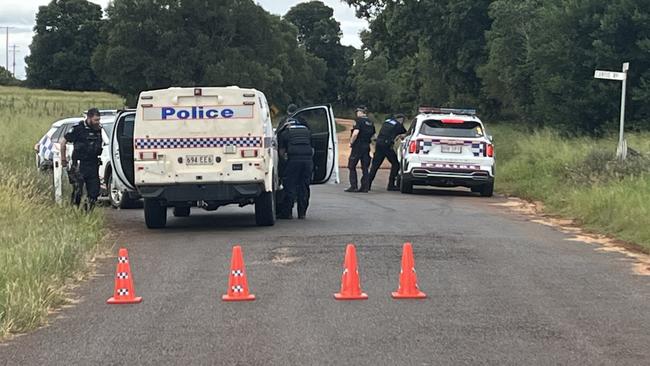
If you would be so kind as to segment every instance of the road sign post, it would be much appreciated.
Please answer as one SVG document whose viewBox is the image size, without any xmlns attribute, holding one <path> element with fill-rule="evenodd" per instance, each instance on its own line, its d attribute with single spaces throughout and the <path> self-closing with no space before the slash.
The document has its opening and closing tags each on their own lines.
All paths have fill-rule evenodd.
<svg viewBox="0 0 650 366">
<path fill-rule="evenodd" d="M 626 89 L 627 73 L 629 69 L 629 62 L 625 62 L 623 65 L 622 72 L 618 72 L 599 70 L 595 71 L 594 77 L 600 79 L 613 80 L 622 81 L 621 107 L 620 110 L 620 118 L 619 139 L 616 154 L 618 159 L 625 160 L 627 155 L 627 144 L 624 138 L 624 128 L 625 106 Z"/>
</svg>

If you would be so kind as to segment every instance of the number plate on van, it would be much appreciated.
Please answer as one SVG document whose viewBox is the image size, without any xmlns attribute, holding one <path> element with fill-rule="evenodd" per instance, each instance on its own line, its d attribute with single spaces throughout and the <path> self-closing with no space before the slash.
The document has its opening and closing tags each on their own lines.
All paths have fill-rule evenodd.
<svg viewBox="0 0 650 366">
<path fill-rule="evenodd" d="M 214 163 L 214 157 L 211 155 L 187 155 L 186 158 L 186 165 L 213 165 Z"/>
</svg>

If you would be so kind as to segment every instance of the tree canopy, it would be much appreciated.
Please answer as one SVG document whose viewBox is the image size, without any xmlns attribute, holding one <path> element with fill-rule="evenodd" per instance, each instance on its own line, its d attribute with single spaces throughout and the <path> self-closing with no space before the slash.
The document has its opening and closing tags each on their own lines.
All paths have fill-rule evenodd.
<svg viewBox="0 0 650 366">
<path fill-rule="evenodd" d="M 98 90 L 102 86 L 91 66 L 91 56 L 100 41 L 100 31 L 102 15 L 102 10 L 100 6 L 85 0 L 52 0 L 48 5 L 40 7 L 36 16 L 35 35 L 30 46 L 30 55 L 26 57 L 28 85 L 36 87 L 70 90 Z"/>
</svg>

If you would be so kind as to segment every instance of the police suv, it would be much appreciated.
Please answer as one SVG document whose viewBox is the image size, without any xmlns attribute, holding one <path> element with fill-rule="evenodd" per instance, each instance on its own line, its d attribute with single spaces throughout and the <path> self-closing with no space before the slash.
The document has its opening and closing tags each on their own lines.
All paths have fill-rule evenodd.
<svg viewBox="0 0 650 366">
<path fill-rule="evenodd" d="M 483 196 L 493 196 L 495 166 L 494 147 L 491 136 L 487 135 L 484 125 L 476 115 L 476 110 L 421 107 L 406 136 L 397 149 L 398 159 L 401 163 L 398 178 L 401 193 L 412 193 L 413 185 L 425 185 L 447 187 L 467 187 Z"/>
<path fill-rule="evenodd" d="M 230 87 L 173 88 L 141 92 L 136 109 L 123 111 L 118 115 L 111 139 L 111 157 L 116 178 L 130 189 L 138 192 L 144 199 L 145 222 L 148 228 L 160 228 L 166 225 L 168 207 L 173 207 L 173 216 L 189 216 L 191 206 L 213 211 L 226 204 L 255 205 L 255 218 L 258 225 L 269 226 L 275 223 L 277 194 L 282 184 L 278 175 L 278 156 L 269 107 L 265 95 L 259 90 Z M 335 123 L 332 108 L 328 105 L 300 108 L 293 116 L 305 121 L 312 131 L 312 144 L 315 149 L 313 183 L 338 182 L 338 156 Z"/>
</svg>

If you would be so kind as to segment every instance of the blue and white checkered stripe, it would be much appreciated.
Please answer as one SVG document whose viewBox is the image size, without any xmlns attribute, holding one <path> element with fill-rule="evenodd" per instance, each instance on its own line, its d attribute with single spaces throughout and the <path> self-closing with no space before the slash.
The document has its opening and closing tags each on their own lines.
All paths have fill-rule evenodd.
<svg viewBox="0 0 650 366">
<path fill-rule="evenodd" d="M 471 143 L 472 152 L 475 157 L 482 156 L 484 156 L 485 148 L 485 144 L 481 142 L 482 143 Z"/>
<path fill-rule="evenodd" d="M 135 149 L 165 149 L 188 148 L 208 148 L 221 147 L 233 145 L 239 147 L 262 147 L 262 137 L 216 137 L 214 138 L 136 138 L 135 141 Z"/>
<path fill-rule="evenodd" d="M 52 160 L 53 158 L 53 144 L 51 139 L 50 136 L 45 135 L 39 142 L 39 156 L 44 160 Z"/>
</svg>

